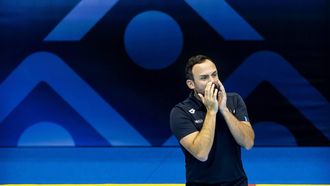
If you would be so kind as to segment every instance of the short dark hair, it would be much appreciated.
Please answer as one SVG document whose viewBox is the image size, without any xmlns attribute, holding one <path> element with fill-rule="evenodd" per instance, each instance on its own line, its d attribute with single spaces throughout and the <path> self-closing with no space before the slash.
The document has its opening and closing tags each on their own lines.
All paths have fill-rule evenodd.
<svg viewBox="0 0 330 186">
<path fill-rule="evenodd" d="M 202 63 L 206 60 L 208 60 L 213 61 L 210 58 L 204 55 L 196 55 L 191 57 L 190 57 L 187 63 L 186 62 L 185 73 L 186 79 L 189 79 L 194 80 L 192 72 L 192 69 L 194 65 Z"/>
</svg>

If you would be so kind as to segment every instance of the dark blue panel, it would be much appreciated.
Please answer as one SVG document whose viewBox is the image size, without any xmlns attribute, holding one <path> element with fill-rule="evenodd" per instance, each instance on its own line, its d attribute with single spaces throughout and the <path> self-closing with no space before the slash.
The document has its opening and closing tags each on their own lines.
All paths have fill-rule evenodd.
<svg viewBox="0 0 330 186">
<path fill-rule="evenodd" d="M 243 0 L 211 1 L 207 3 L 201 3 L 197 1 L 149 0 L 141 2 L 130 0 L 95 1 L 91 0 L 71 1 L 47 1 L 5 0 L 0 2 L 0 132 L 1 146 L 16 146 L 21 136 L 28 143 L 30 134 L 36 135 L 40 129 L 50 131 L 59 131 L 58 139 L 73 139 L 75 145 L 84 146 L 176 146 L 169 128 L 169 111 L 177 103 L 185 98 L 189 92 L 185 84 L 184 65 L 189 56 L 201 53 L 210 56 L 218 66 L 221 79 L 225 84 L 226 90 L 238 92 L 246 101 L 252 124 L 256 124 L 256 146 L 330 146 L 329 105 L 330 92 L 329 83 L 329 7 L 326 0 L 304 1 L 247 1 Z M 45 137 L 32 139 L 35 144 L 47 144 Z M 56 133 L 49 133 L 49 146 L 53 144 L 52 139 L 56 137 Z M 52 125 L 39 125 L 45 122 Z"/>
</svg>

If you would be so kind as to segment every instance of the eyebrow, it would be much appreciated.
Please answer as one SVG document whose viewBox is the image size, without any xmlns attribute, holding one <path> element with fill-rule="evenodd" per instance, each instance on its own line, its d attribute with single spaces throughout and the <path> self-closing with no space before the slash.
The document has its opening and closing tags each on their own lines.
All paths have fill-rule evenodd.
<svg viewBox="0 0 330 186">
<path fill-rule="evenodd" d="M 207 77 L 209 75 L 207 74 L 203 74 L 198 77 Z M 215 71 L 211 73 L 211 75 L 216 74 L 218 73 L 216 69 Z"/>
</svg>

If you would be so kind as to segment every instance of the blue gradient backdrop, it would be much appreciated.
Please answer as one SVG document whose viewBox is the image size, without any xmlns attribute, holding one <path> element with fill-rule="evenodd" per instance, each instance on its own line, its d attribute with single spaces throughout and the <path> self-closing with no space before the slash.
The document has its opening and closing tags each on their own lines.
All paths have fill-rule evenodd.
<svg viewBox="0 0 330 186">
<path fill-rule="evenodd" d="M 329 146 L 330 133 L 329 80 L 328 70 L 329 54 L 329 15 L 326 1 L 267 1 L 219 1 L 213 0 L 206 3 L 199 1 L 146 1 L 142 3 L 128 0 L 120 1 L 18 1 L 1 1 L 0 60 L 0 146 L 8 147 L 23 146 L 53 146 L 52 138 L 58 135 L 59 140 L 54 143 L 58 146 L 176 146 L 177 142 L 171 139 L 171 135 L 168 125 L 168 114 L 172 106 L 186 97 L 188 93 L 183 73 L 184 65 L 189 56 L 201 53 L 210 56 L 218 65 L 220 76 L 228 91 L 239 92 L 245 100 L 256 131 L 256 146 Z M 42 134 L 44 130 L 50 131 L 48 143 L 47 137 L 40 139 L 37 134 Z M 52 127 L 62 128 L 51 135 Z M 40 122 L 53 124 L 39 126 Z"/>
</svg>

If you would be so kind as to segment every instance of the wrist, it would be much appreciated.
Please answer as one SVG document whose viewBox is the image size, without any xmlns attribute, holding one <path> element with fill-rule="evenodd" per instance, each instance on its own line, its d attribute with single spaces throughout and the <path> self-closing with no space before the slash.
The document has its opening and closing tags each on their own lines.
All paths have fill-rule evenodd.
<svg viewBox="0 0 330 186">
<path fill-rule="evenodd" d="M 223 115 L 227 113 L 230 113 L 229 109 L 226 107 L 222 109 L 220 109 L 221 114 Z"/>
<path fill-rule="evenodd" d="M 209 109 L 211 110 L 207 110 L 207 114 L 208 114 L 216 116 L 217 112 L 217 110 Z"/>
</svg>

